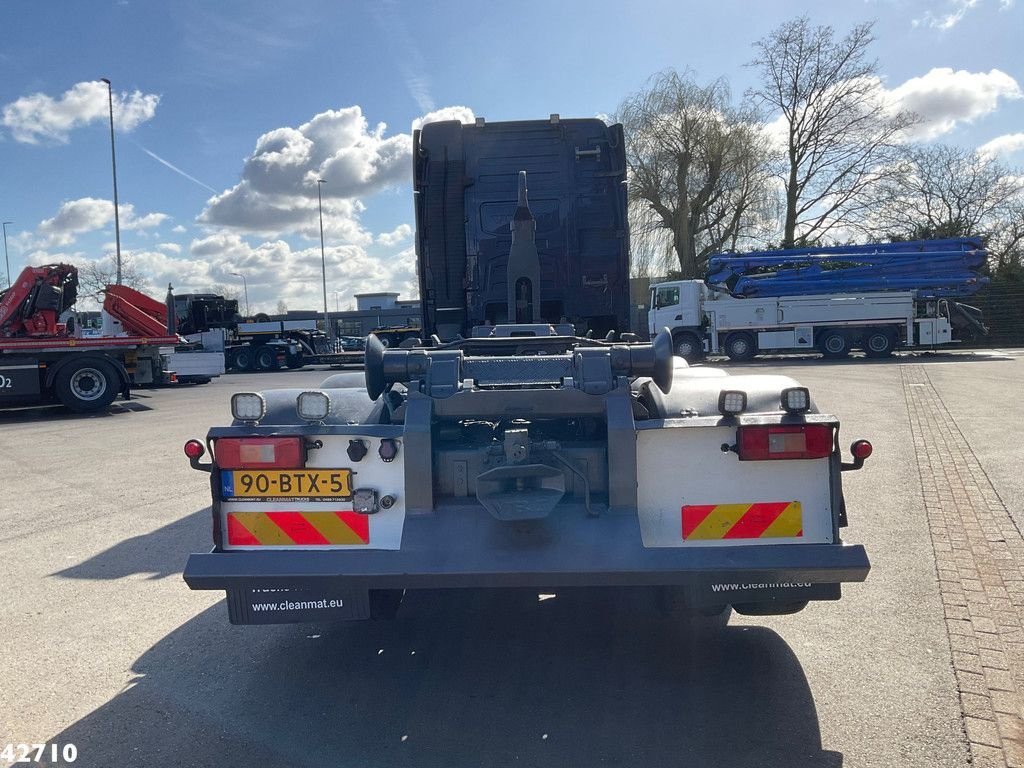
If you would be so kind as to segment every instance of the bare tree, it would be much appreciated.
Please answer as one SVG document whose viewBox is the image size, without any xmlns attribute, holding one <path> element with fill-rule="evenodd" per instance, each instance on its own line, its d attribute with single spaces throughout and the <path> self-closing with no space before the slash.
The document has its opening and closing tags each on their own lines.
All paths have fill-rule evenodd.
<svg viewBox="0 0 1024 768">
<path fill-rule="evenodd" d="M 670 70 L 651 77 L 644 89 L 624 100 L 616 116 L 624 125 L 626 135 L 631 229 L 640 272 L 666 267 L 672 254 L 683 277 L 698 277 L 709 254 L 732 247 L 745 238 L 771 201 L 769 152 L 766 140 L 756 120 L 732 107 L 728 84 L 721 78 L 704 87 L 694 82 L 690 73 L 681 74 Z"/>
<path fill-rule="evenodd" d="M 282 315 L 282 316 L 287 315 L 288 310 L 286 302 L 282 299 L 277 301 L 277 314 Z"/>
<path fill-rule="evenodd" d="M 780 118 L 785 159 L 781 172 L 784 188 L 783 248 L 813 242 L 827 236 L 832 229 L 856 219 L 871 203 L 869 191 L 889 167 L 891 158 L 906 130 L 920 120 L 914 113 L 896 110 L 887 102 L 877 72 L 877 62 L 866 55 L 873 40 L 873 23 L 860 24 L 840 40 L 831 26 L 812 27 L 805 16 L 785 23 L 754 44 L 757 53 L 751 64 L 760 70 L 761 84 L 746 93 L 753 104 Z"/>
<path fill-rule="evenodd" d="M 900 161 L 878 190 L 879 203 L 872 212 L 869 220 L 872 231 L 906 238 L 991 236 L 1011 225 L 1024 199 L 1024 178 L 992 157 L 959 147 L 936 145 L 907 148 Z"/>
<path fill-rule="evenodd" d="M 993 273 L 997 277 L 1009 277 L 1014 276 L 1017 281 L 1024 279 L 1024 198 L 1019 197 L 1008 208 L 1001 225 L 990 234 L 987 244 L 990 252 L 990 261 Z"/>
<path fill-rule="evenodd" d="M 101 303 L 104 297 L 103 291 L 107 286 L 115 283 L 117 271 L 115 258 L 111 256 L 95 261 L 88 261 L 77 264 L 79 284 L 79 295 L 84 298 L 89 298 Z M 137 290 L 142 289 L 146 282 L 144 278 L 139 272 L 134 261 L 129 253 L 122 253 L 122 284 Z"/>
<path fill-rule="evenodd" d="M 957 147 L 936 145 L 907 148 L 895 169 L 878 189 L 878 202 L 865 222 L 865 228 L 875 235 L 897 240 L 960 237 L 981 237 L 989 251 L 992 270 L 996 275 L 1021 271 L 1024 246 L 1024 175 L 1020 170 L 1007 167 L 992 156 Z"/>
</svg>

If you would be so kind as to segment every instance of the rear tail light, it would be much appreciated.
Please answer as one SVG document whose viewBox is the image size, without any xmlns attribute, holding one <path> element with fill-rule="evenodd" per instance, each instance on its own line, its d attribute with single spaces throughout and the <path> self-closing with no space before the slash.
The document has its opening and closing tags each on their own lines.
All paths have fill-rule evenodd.
<svg viewBox="0 0 1024 768">
<path fill-rule="evenodd" d="M 832 454 L 833 448 L 833 426 L 826 424 L 806 424 L 802 425 L 743 426 L 738 428 L 737 449 L 740 460 L 809 459 L 825 458 Z"/>
<path fill-rule="evenodd" d="M 247 438 L 219 438 L 214 443 L 214 453 L 217 465 L 222 469 L 257 469 L 269 468 L 292 469 L 305 467 L 305 449 L 302 437 L 249 437 Z"/>
</svg>

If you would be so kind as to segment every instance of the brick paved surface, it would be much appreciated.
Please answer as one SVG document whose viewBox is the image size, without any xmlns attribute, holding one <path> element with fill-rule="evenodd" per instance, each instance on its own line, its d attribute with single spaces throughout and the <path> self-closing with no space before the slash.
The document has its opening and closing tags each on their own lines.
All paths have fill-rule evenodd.
<svg viewBox="0 0 1024 768">
<path fill-rule="evenodd" d="M 1024 539 L 974 453 L 935 390 L 923 365 L 901 365 L 901 376 L 909 415 L 949 637 L 952 663 L 958 684 L 965 733 L 970 746 L 972 765 L 1024 768 L 1024 550 Z"/>
</svg>

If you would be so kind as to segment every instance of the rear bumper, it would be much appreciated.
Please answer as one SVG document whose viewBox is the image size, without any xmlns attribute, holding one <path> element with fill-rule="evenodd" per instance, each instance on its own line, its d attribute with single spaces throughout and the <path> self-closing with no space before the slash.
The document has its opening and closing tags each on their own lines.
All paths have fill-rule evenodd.
<svg viewBox="0 0 1024 768">
<path fill-rule="evenodd" d="M 533 524 L 500 522 L 475 507 L 406 518 L 401 550 L 295 550 L 217 551 L 189 556 L 183 577 L 192 590 L 292 589 L 320 591 L 378 589 L 689 585 L 719 592 L 760 592 L 798 585 L 832 585 L 865 580 L 870 567 L 863 545 L 807 544 L 643 548 L 636 515 L 604 514 L 599 517 L 556 515 Z"/>
</svg>

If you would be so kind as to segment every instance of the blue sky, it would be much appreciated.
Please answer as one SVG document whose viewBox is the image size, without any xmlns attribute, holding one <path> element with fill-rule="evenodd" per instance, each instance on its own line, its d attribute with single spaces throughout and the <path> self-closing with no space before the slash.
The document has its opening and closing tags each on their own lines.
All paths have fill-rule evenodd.
<svg viewBox="0 0 1024 768">
<path fill-rule="evenodd" d="M 753 80 L 751 43 L 781 22 L 802 14 L 844 32 L 857 22 L 876 19 L 874 50 L 886 89 L 928 119 L 918 138 L 992 150 L 1010 165 L 1024 165 L 1024 7 L 1024 0 L 873 0 L 866 2 L 550 2 L 263 2 L 232 0 L 206 2 L 5 0 L 0 55 L 0 217 L 6 221 L 12 274 L 27 263 L 105 261 L 114 251 L 109 131 L 104 76 L 114 87 L 122 249 L 158 297 L 169 280 L 181 291 L 239 285 L 232 272 L 246 273 L 253 309 L 273 310 L 281 299 L 292 309 L 318 306 L 320 265 L 315 178 L 323 178 L 330 303 L 346 308 L 356 292 L 385 289 L 413 292 L 409 139 L 412 123 L 427 114 L 496 120 L 607 115 L 650 75 L 664 68 L 693 69 L 701 80 L 726 75 L 737 98 Z"/>
</svg>

